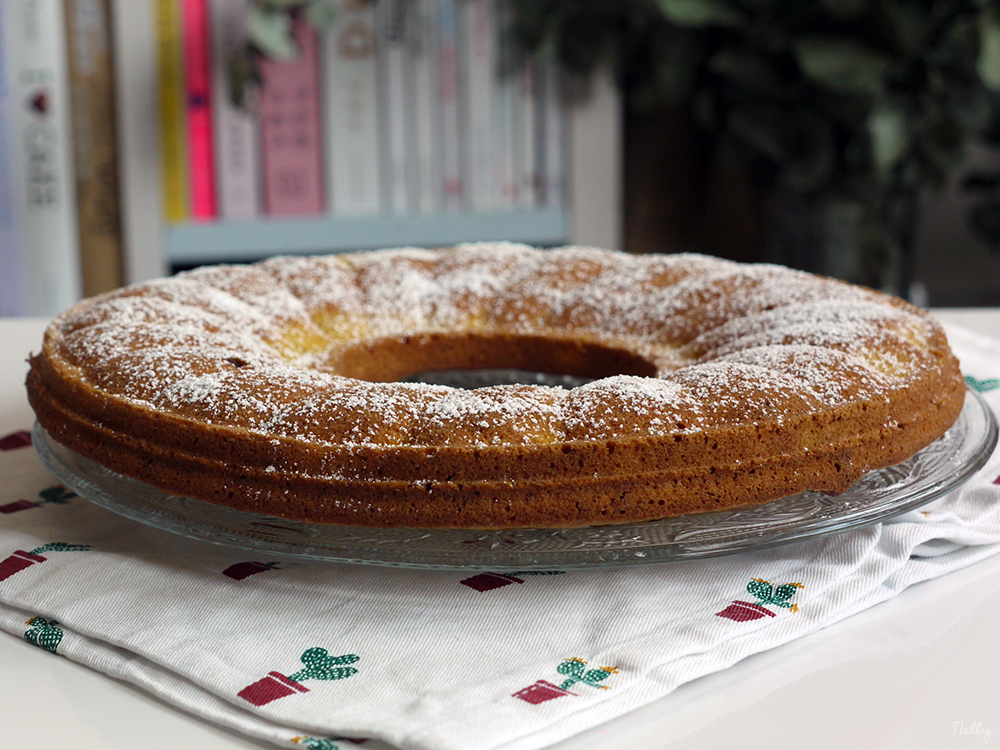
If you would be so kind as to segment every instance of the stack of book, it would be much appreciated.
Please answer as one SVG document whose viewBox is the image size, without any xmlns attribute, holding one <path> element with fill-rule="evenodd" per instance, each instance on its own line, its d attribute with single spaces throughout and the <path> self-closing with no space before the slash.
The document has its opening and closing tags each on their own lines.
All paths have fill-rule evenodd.
<svg viewBox="0 0 1000 750">
<path fill-rule="evenodd" d="M 259 95 L 251 106 L 238 106 L 230 95 L 229 63 L 244 41 L 249 0 L 157 0 L 164 213 L 170 222 L 253 220 L 284 216 L 407 216 L 457 212 L 499 212 L 562 205 L 564 186 L 564 134 L 556 68 L 521 55 L 509 35 L 508 4 L 501 0 L 336 0 L 332 22 L 317 29 L 297 19 L 291 29 L 299 53 L 292 61 L 261 60 Z"/>
<path fill-rule="evenodd" d="M 4 0 L 0 5 L 0 316 L 52 315 L 76 301 L 83 294 L 94 294 L 121 285 L 122 278 L 113 85 L 109 28 L 110 0 Z"/>
<path fill-rule="evenodd" d="M 0 9 L 0 315 L 52 315 L 76 301 L 83 294 L 92 294 L 121 285 L 121 256 L 111 68 L 111 47 L 107 34 L 110 0 L 4 0 Z"/>
<path fill-rule="evenodd" d="M 188 238 L 187 230 L 238 230 L 234 244 L 244 243 L 242 227 L 258 232 L 273 217 L 298 217 L 310 250 L 331 250 L 328 234 L 348 225 L 351 237 L 388 218 L 441 220 L 463 227 L 448 234 L 476 239 L 482 221 L 501 222 L 508 235 L 509 213 L 564 211 L 566 182 L 565 123 L 556 66 L 521 55 L 509 34 L 510 0 L 327 0 L 335 12 L 331 23 L 317 28 L 296 20 L 291 29 L 299 54 L 288 61 L 260 60 L 261 86 L 250 106 L 236 106 L 230 95 L 230 61 L 245 42 L 250 0 L 145 0 L 153 11 L 158 69 L 156 118 L 139 126 L 159 128 L 160 184 L 169 254 L 173 235 Z M 121 286 L 125 274 L 119 180 L 121 145 L 117 135 L 111 0 L 0 0 L 0 316 L 54 315 L 81 298 Z M 283 237 L 255 254 L 280 253 L 293 238 Z M 321 242 L 308 233 L 312 225 L 321 225 Z"/>
</svg>

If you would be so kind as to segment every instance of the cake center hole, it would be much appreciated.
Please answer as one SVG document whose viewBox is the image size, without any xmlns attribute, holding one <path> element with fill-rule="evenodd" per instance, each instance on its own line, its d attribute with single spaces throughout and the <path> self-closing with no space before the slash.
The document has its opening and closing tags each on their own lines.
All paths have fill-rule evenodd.
<svg viewBox="0 0 1000 750">
<path fill-rule="evenodd" d="M 469 389 L 479 388 L 497 385 L 512 385 L 519 384 L 553 386 L 572 388 L 591 382 L 595 378 L 510 368 L 485 368 L 470 370 L 455 369 L 427 371 L 414 374 L 402 379 L 403 382 L 415 382 Z"/>
<path fill-rule="evenodd" d="M 631 351 L 598 343 L 542 336 L 471 333 L 463 334 L 425 333 L 360 342 L 334 352 L 326 365 L 340 375 L 376 382 L 422 382 L 466 388 L 475 388 L 501 384 L 551 385 L 572 388 L 596 379 L 618 375 L 656 376 L 656 368 L 650 361 Z"/>
</svg>

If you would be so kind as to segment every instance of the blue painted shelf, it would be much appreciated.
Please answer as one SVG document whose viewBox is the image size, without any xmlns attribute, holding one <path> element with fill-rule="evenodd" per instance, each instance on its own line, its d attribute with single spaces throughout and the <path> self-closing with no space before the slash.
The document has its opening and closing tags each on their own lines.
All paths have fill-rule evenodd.
<svg viewBox="0 0 1000 750">
<path fill-rule="evenodd" d="M 233 261 L 251 261 L 281 254 L 314 254 L 404 246 L 444 246 L 467 241 L 515 241 L 544 246 L 564 244 L 570 235 L 567 212 L 560 208 L 486 213 L 458 213 L 397 217 L 386 216 L 330 218 L 326 217 L 283 219 L 273 218 L 242 222 L 187 223 L 166 226 L 165 249 L 170 264 L 185 265 Z"/>
</svg>

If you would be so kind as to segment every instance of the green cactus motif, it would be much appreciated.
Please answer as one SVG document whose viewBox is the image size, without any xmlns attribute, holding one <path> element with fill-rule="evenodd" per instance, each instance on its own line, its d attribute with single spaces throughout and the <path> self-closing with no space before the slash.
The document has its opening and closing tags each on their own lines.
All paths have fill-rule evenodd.
<svg viewBox="0 0 1000 750">
<path fill-rule="evenodd" d="M 77 494 L 60 485 L 57 485 L 41 490 L 38 494 L 45 503 L 56 504 L 66 504 L 69 500 L 78 496 Z"/>
<path fill-rule="evenodd" d="M 587 662 L 577 658 L 564 660 L 557 668 L 558 673 L 569 676 L 559 687 L 563 690 L 567 690 L 573 685 L 579 682 L 600 689 L 609 689 L 608 686 L 598 684 L 609 676 L 618 672 L 618 668 L 603 666 L 595 669 L 585 670 Z"/>
<path fill-rule="evenodd" d="M 300 736 L 293 739 L 292 742 L 297 745 L 301 745 L 309 750 L 338 750 L 338 746 L 333 738 L 320 738 Z"/>
<path fill-rule="evenodd" d="M 1000 379 L 995 378 L 991 379 L 980 380 L 972 376 L 965 376 L 965 379 L 968 385 L 977 391 L 983 393 L 993 390 L 1000 387 Z"/>
<path fill-rule="evenodd" d="M 353 654 L 348 654 L 337 656 L 330 656 L 327 650 L 319 647 L 309 649 L 301 655 L 300 660 L 306 668 L 288 676 L 291 681 L 300 682 L 308 679 L 319 680 L 337 680 L 349 677 L 357 673 L 356 669 L 344 665 L 356 663 L 361 658 Z"/>
<path fill-rule="evenodd" d="M 57 649 L 63 637 L 63 631 L 55 620 L 50 621 L 39 615 L 26 622 L 32 628 L 24 633 L 24 639 L 30 643 L 53 653 L 57 653 Z"/>
<path fill-rule="evenodd" d="M 78 551 L 91 549 L 91 545 L 77 545 L 59 542 L 44 545 L 31 550 L 29 554 L 40 555 L 47 552 L 60 551 Z"/>
<path fill-rule="evenodd" d="M 768 581 L 761 579 L 753 579 L 747 586 L 747 591 L 758 599 L 760 604 L 769 604 L 788 609 L 793 612 L 798 612 L 798 605 L 789 603 L 789 600 L 793 597 L 797 590 L 803 588 L 803 583 L 787 583 L 774 587 Z"/>
</svg>

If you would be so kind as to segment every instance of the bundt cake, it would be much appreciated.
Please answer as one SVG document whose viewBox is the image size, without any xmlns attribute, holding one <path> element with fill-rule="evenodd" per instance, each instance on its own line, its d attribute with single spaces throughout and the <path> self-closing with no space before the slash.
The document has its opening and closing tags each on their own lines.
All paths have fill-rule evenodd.
<svg viewBox="0 0 1000 750">
<path fill-rule="evenodd" d="M 900 299 L 860 287 L 772 265 L 747 265 L 691 254 L 638 256 L 579 247 L 543 250 L 505 243 L 482 243 L 437 250 L 401 249 L 315 257 L 279 257 L 251 265 L 206 267 L 85 300 L 53 320 L 31 365 L 26 387 L 38 421 L 57 442 L 113 470 L 167 492 L 263 514 L 321 523 L 377 527 L 464 528 L 564 527 L 631 522 L 766 502 L 807 489 L 841 493 L 867 471 L 897 463 L 936 439 L 954 422 L 963 405 L 965 386 L 941 326 L 928 315 Z M 576 387 L 510 384 L 468 389 L 401 380 L 416 372 L 506 367 L 578 377 Z"/>
</svg>

